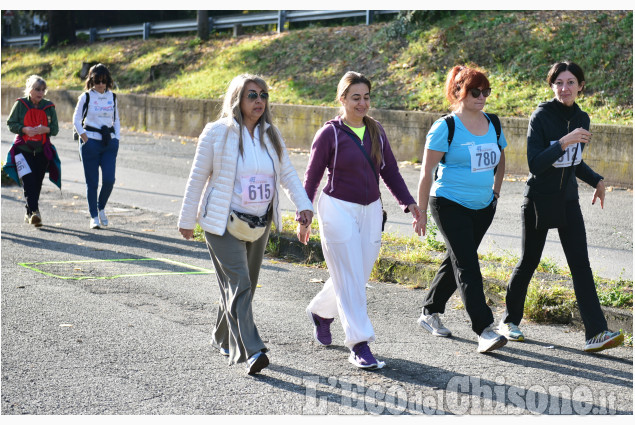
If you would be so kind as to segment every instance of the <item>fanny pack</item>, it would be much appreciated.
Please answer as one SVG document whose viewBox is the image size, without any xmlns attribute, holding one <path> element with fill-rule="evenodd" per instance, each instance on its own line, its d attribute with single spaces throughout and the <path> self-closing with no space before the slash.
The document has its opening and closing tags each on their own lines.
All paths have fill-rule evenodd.
<svg viewBox="0 0 635 425">
<path fill-rule="evenodd" d="M 265 232 L 268 220 L 269 211 L 262 216 L 256 216 L 232 210 L 228 217 L 227 226 L 227 231 L 236 238 L 242 241 L 249 242 L 253 242 L 261 237 Z"/>
<path fill-rule="evenodd" d="M 111 135 L 114 131 L 114 127 L 113 126 L 109 127 L 104 125 L 100 128 L 99 129 L 91 126 L 87 126 L 84 128 L 88 131 L 90 131 L 100 133 L 102 138 L 102 142 L 107 145 L 108 143 L 111 139 Z"/>
</svg>

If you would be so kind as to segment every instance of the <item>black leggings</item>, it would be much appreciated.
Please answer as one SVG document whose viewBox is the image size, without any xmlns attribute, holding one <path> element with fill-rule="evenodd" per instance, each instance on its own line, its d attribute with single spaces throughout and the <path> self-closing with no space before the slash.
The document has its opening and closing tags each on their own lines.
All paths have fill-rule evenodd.
<svg viewBox="0 0 635 425">
<path fill-rule="evenodd" d="M 423 304 L 424 314 L 444 313 L 446 303 L 458 287 L 461 297 L 472 323 L 472 328 L 474 332 L 480 335 L 484 329 L 494 322 L 492 311 L 487 304 L 483 289 L 483 282 L 477 252 L 478 247 L 493 219 L 496 208 L 495 198 L 490 205 L 480 210 L 473 210 L 442 197 L 430 197 L 430 203 L 431 213 L 444 239 L 447 250 L 443 261 L 431 285 Z"/>
<path fill-rule="evenodd" d="M 27 214 L 31 214 L 32 212 L 39 211 L 39 199 L 44 177 L 48 166 L 48 161 L 43 151 L 34 155 L 32 152 L 18 152 L 22 153 L 31 171 L 31 173 L 24 175 L 22 178 Z"/>
<path fill-rule="evenodd" d="M 585 226 L 578 199 L 566 202 L 566 215 L 567 225 L 558 229 L 560 240 L 571 272 L 574 289 L 578 305 L 585 328 L 586 339 L 590 339 L 597 334 L 608 329 L 597 294 L 588 255 Z M 547 236 L 548 230 L 536 230 L 535 225 L 535 213 L 532 201 L 526 197 L 521 207 L 522 233 L 522 255 L 521 259 L 514 269 L 509 281 L 506 296 L 506 311 L 502 321 L 519 325 L 523 317 L 524 305 L 528 287 L 534 272 L 539 264 Z"/>
</svg>

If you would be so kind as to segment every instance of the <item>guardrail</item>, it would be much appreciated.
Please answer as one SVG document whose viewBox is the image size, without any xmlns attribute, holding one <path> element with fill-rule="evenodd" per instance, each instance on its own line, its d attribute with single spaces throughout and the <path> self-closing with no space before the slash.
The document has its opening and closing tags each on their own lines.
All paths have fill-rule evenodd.
<svg viewBox="0 0 635 425">
<path fill-rule="evenodd" d="M 208 25 L 210 32 L 214 30 L 236 28 L 240 26 L 277 25 L 278 32 L 284 31 L 285 23 L 313 21 L 332 19 L 341 19 L 357 17 L 366 17 L 366 25 L 372 23 L 375 15 L 386 14 L 397 14 L 399 10 L 279 10 L 269 12 L 213 17 L 209 17 Z M 89 36 L 89 41 L 93 42 L 99 39 L 142 36 L 145 41 L 153 34 L 159 34 L 197 31 L 197 20 L 168 21 L 111 27 L 82 29 L 76 31 L 76 35 L 84 34 Z M 25 46 L 29 45 L 42 46 L 45 33 L 37 35 L 18 37 L 9 37 L 1 39 L 4 46 Z"/>
</svg>

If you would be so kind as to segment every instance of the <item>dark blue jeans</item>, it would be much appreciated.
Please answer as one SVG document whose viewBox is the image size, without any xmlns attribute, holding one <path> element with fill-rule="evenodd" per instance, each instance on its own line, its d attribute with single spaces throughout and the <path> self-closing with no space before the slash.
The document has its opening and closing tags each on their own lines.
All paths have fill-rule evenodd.
<svg viewBox="0 0 635 425">
<path fill-rule="evenodd" d="M 597 334 L 608 329 L 606 320 L 601 309 L 589 260 L 584 222 L 578 199 L 566 202 L 566 214 L 567 226 L 558 229 L 560 240 L 571 272 L 574 290 L 580 312 L 585 328 L 586 339 L 590 339 Z M 521 207 L 522 233 L 522 255 L 521 259 L 514 269 L 509 281 L 506 296 L 506 311 L 502 321 L 519 325 L 523 317 L 524 304 L 529 284 L 534 272 L 539 264 L 547 236 L 548 230 L 536 230 L 535 225 L 535 212 L 532 201 L 526 197 Z"/>
<path fill-rule="evenodd" d="M 85 177 L 87 188 L 87 198 L 90 214 L 93 218 L 98 216 L 98 210 L 103 210 L 105 207 L 113 189 L 115 181 L 116 160 L 119 144 L 119 139 L 112 139 L 106 144 L 99 140 L 89 138 L 81 147 L 81 151 Z M 99 171 L 100 167 L 102 174 L 102 186 L 98 198 L 97 193 L 99 182 Z"/>
<path fill-rule="evenodd" d="M 473 210 L 442 197 L 430 197 L 430 203 L 431 213 L 444 239 L 447 251 L 443 261 L 436 275 L 431 284 L 430 289 L 424 301 L 423 310 L 426 314 L 441 313 L 445 312 L 445 305 L 457 288 L 472 323 L 472 330 L 479 335 L 488 326 L 494 322 L 493 313 L 486 302 L 477 251 L 482 240 L 493 219 L 496 208 L 496 198 L 488 207 L 478 210 Z"/>
</svg>

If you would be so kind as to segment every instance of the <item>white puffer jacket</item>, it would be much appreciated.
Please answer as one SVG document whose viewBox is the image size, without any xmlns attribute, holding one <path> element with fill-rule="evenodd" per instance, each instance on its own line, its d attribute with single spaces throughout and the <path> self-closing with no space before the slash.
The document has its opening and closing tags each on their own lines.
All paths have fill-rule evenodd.
<svg viewBox="0 0 635 425">
<path fill-rule="evenodd" d="M 229 126 L 229 120 L 222 119 L 211 123 L 208 123 L 199 137 L 196 152 L 187 184 L 178 223 L 178 228 L 193 229 L 198 222 L 204 231 L 221 236 L 225 233 L 233 191 L 239 151 L 239 125 L 234 119 Z M 312 203 L 308 198 L 296 171 L 290 161 L 284 142 L 281 137 L 283 157 L 277 161 L 277 154 L 266 132 L 264 138 L 266 149 L 273 161 L 275 174 L 275 192 L 272 200 L 273 206 L 273 221 L 277 230 L 281 229 L 280 211 L 278 193 L 280 184 L 289 199 L 293 202 L 298 211 L 308 210 L 313 211 Z"/>
</svg>

